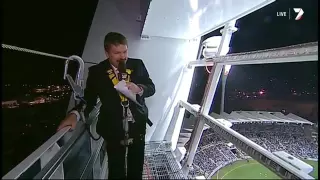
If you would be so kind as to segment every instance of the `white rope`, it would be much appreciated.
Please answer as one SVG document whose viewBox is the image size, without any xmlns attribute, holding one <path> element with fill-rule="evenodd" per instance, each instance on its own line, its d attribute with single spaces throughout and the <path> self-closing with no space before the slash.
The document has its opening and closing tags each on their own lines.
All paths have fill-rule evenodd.
<svg viewBox="0 0 320 180">
<path fill-rule="evenodd" d="M 45 56 L 50 57 L 61 59 L 70 60 L 75 60 L 70 58 L 57 55 L 43 52 L 32 50 L 24 48 L 22 48 L 15 46 L 4 44 L 2 44 L 2 48 L 13 50 L 24 52 L 30 53 L 33 54 L 41 55 Z"/>
</svg>

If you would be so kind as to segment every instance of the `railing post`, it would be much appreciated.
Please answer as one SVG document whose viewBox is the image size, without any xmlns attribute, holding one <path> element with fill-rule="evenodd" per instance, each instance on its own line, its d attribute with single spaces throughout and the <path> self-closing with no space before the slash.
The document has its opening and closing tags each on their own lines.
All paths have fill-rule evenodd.
<svg viewBox="0 0 320 180">
<path fill-rule="evenodd" d="M 100 162 L 100 157 L 101 159 L 100 155 L 100 151 L 96 161 L 94 163 L 92 168 L 93 178 L 94 179 L 99 179 L 101 175 L 102 172 L 102 168 Z"/>
<path fill-rule="evenodd" d="M 90 125 L 90 131 L 91 135 L 97 138 L 99 137 L 99 135 L 96 131 L 96 126 L 99 119 L 100 109 L 101 105 L 102 105 L 99 98 L 98 100 L 97 98 L 97 102 L 96 105 L 92 111 L 89 115 L 88 120 L 86 123 L 89 125 Z M 91 138 L 90 137 L 91 144 L 91 148 L 94 149 L 96 147 L 97 143 L 97 141 Z"/>
<path fill-rule="evenodd" d="M 209 92 L 210 89 L 214 89 L 212 90 L 215 91 L 217 86 L 222 69 L 222 65 L 214 65 L 214 66 L 208 80 L 208 82 L 206 86 L 206 89 L 198 115 L 194 129 L 191 135 L 190 142 L 190 144 L 187 150 L 185 163 L 183 166 L 183 171 L 185 176 L 187 176 L 189 172 L 189 170 L 192 164 L 201 136 L 203 131 L 204 126 L 205 122 L 201 119 L 204 117 L 200 114 L 208 114 L 209 108 L 210 110 L 211 103 L 210 103 L 205 103 L 209 101 L 208 96 L 209 98 L 209 93 L 212 93 L 212 92 Z M 206 104 L 210 106 L 209 107 L 205 107 Z M 210 99 L 210 102 L 212 102 L 213 96 L 212 99 Z M 213 93 L 213 94 L 214 95 L 214 91 Z"/>
<path fill-rule="evenodd" d="M 216 89 L 223 67 L 224 66 L 219 64 L 215 63 L 214 63 L 210 74 L 208 80 L 206 87 L 205 93 L 204 93 L 201 106 L 194 129 L 192 133 L 189 146 L 186 155 L 186 160 L 183 166 L 183 172 L 185 176 L 187 176 L 189 172 L 191 166 L 202 134 L 205 122 L 202 119 L 202 114 L 208 114 L 211 106 Z M 218 54 L 219 56 L 224 55 L 226 55 L 228 50 L 229 50 L 229 45 L 231 38 L 233 31 L 234 33 L 235 27 L 235 20 L 228 23 L 227 23 L 222 31 L 222 37 L 221 42 L 218 49 Z"/>
<path fill-rule="evenodd" d="M 175 129 L 179 115 L 182 109 L 181 104 L 180 106 L 179 101 L 178 103 L 175 107 L 174 110 L 173 115 L 168 128 L 165 135 L 165 141 L 171 142 L 171 149 L 174 150 L 175 150 L 178 140 L 178 138 L 173 138 L 175 137 L 174 135 L 175 131 L 179 131 Z"/>
<path fill-rule="evenodd" d="M 92 169 L 93 175 L 93 179 L 100 179 L 101 174 L 103 171 L 102 167 L 100 163 L 100 152 L 99 152 L 97 160 L 93 165 Z M 98 118 L 99 113 L 96 113 L 96 117 L 93 117 L 93 121 L 91 123 L 90 127 L 90 131 L 92 135 L 93 136 L 97 138 L 99 135 L 96 131 L 96 126 L 99 119 Z M 90 137 L 91 147 L 91 152 L 95 151 L 96 150 L 100 151 L 101 150 L 96 148 L 99 148 L 99 142 L 104 140 L 98 140 L 98 141 L 91 138 Z M 101 103 L 98 99 L 97 103 L 96 108 L 100 108 L 101 104 Z M 93 110 L 96 111 L 96 110 L 97 109 Z M 105 147 L 100 147 L 103 148 Z"/>
<path fill-rule="evenodd" d="M 97 119 L 96 117 L 96 121 L 95 119 L 90 126 L 90 131 L 93 136 L 97 138 L 98 136 L 99 138 L 99 135 L 96 131 L 96 126 L 98 117 Z M 91 150 L 97 149 L 96 148 L 98 144 L 96 143 L 99 142 L 95 140 L 91 138 L 90 137 L 91 145 Z"/>
<path fill-rule="evenodd" d="M 101 166 L 101 170 L 100 177 L 97 179 L 107 179 L 108 175 L 108 156 L 106 152 L 104 158 L 104 159 Z"/>
<path fill-rule="evenodd" d="M 224 112 L 225 108 L 224 110 L 225 104 L 225 94 L 226 86 L 227 74 L 226 76 L 223 72 L 222 78 L 221 76 L 222 80 L 221 79 L 222 83 L 222 91 L 221 96 L 222 94 L 221 99 L 221 104 L 220 111 L 220 115 Z M 223 69 L 223 71 L 225 70 L 225 66 Z"/>
</svg>

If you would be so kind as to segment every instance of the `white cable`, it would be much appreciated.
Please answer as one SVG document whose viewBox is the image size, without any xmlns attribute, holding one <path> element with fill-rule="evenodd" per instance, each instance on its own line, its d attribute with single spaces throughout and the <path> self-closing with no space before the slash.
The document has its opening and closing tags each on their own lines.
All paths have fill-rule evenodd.
<svg viewBox="0 0 320 180">
<path fill-rule="evenodd" d="M 71 60 L 75 60 L 70 58 L 69 57 L 65 57 L 53 54 L 51 54 L 43 52 L 32 50 L 24 48 L 22 48 L 15 46 L 4 44 L 2 44 L 2 48 L 13 50 L 24 52 L 40 55 L 56 58 L 60 59 Z"/>
</svg>

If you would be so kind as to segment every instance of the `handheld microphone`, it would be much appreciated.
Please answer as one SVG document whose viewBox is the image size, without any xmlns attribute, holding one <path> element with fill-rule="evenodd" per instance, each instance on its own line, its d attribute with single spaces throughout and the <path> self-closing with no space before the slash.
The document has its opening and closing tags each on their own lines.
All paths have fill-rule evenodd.
<svg viewBox="0 0 320 180">
<path fill-rule="evenodd" d="M 118 67 L 119 73 L 118 78 L 119 76 L 119 81 L 124 80 L 128 79 L 127 78 L 126 67 L 125 61 L 121 61 L 121 63 L 120 61 Z"/>
</svg>

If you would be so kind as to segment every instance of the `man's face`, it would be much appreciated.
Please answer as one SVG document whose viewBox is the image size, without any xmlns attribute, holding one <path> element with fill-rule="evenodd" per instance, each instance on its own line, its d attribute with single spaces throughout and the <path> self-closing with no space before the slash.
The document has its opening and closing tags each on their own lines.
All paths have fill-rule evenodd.
<svg viewBox="0 0 320 180">
<path fill-rule="evenodd" d="M 120 44 L 118 45 L 110 45 L 109 49 L 106 51 L 106 55 L 109 57 L 109 61 L 113 66 L 118 68 L 118 66 L 119 62 L 124 61 L 126 61 L 128 57 L 128 49 L 127 45 L 124 45 Z"/>
</svg>

